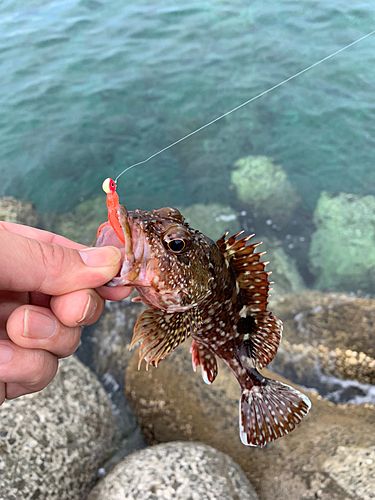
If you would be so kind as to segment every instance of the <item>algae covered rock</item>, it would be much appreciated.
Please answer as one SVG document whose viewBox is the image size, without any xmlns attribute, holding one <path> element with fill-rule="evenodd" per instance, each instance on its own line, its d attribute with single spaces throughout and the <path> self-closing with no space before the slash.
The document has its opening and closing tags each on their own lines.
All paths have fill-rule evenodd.
<svg viewBox="0 0 375 500">
<path fill-rule="evenodd" d="M 49 215 L 45 218 L 47 222 L 45 224 L 46 229 L 53 231 L 75 241 L 88 245 L 92 245 L 95 240 L 97 228 L 107 219 L 107 208 L 104 196 L 85 201 L 80 204 L 71 212 L 63 214 Z M 235 211 L 232 208 L 215 203 L 206 205 L 202 204 L 197 204 L 187 207 L 177 207 L 190 225 L 214 240 L 219 238 L 228 230 L 233 234 L 240 231 L 240 228 Z"/>
<path fill-rule="evenodd" d="M 312 272 L 317 276 L 316 285 L 319 288 L 353 291 L 360 290 L 375 293 L 375 197 L 341 193 L 335 196 L 323 191 L 318 201 L 314 214 L 314 222 L 317 228 L 312 236 L 309 256 Z"/>
<path fill-rule="evenodd" d="M 273 163 L 270 158 L 263 156 L 248 156 L 237 161 L 234 165 L 234 169 L 231 176 L 232 183 L 236 190 L 238 198 L 243 202 L 249 205 L 262 216 L 268 217 L 277 220 L 288 219 L 299 202 L 299 198 L 289 181 L 286 173 L 282 167 Z"/>
<path fill-rule="evenodd" d="M 190 226 L 198 230 L 213 240 L 218 240 L 227 230 L 231 235 L 240 231 L 241 230 L 235 211 L 230 207 L 221 205 L 217 203 L 213 203 L 211 204 L 197 204 L 187 207 L 177 207 L 185 218 Z"/>
<path fill-rule="evenodd" d="M 260 237 L 256 235 L 253 239 L 255 241 L 262 241 L 263 244 L 256 248 L 261 252 L 266 252 L 264 256 L 260 259 L 263 261 L 269 261 L 269 264 L 266 269 L 267 271 L 271 271 L 272 273 L 269 279 L 273 282 L 271 294 L 272 296 L 276 295 L 278 296 L 287 293 L 297 293 L 306 288 L 303 280 L 297 268 L 296 261 L 286 253 L 282 247 L 282 242 L 275 238 Z"/>
<path fill-rule="evenodd" d="M 87 245 L 91 245 L 95 242 L 97 229 L 104 222 L 108 219 L 106 202 L 102 195 L 97 198 L 85 201 L 80 204 L 71 212 L 53 215 L 49 214 L 44 217 L 46 229 L 50 230 L 56 233 L 64 236 L 70 239 Z"/>
<path fill-rule="evenodd" d="M 28 201 L 24 200 L 19 200 L 9 196 L 5 196 L 0 198 L 0 220 L 14 223 L 23 224 L 35 227 L 39 226 L 40 219 L 39 214 L 34 204 Z"/>
</svg>

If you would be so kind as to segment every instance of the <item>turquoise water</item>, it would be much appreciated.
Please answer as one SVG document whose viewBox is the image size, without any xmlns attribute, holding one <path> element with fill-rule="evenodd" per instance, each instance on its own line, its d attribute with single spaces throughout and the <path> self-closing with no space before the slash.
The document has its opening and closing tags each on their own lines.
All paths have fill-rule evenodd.
<svg viewBox="0 0 375 500">
<path fill-rule="evenodd" d="M 101 181 L 108 176 L 115 176 L 131 163 L 139 161 L 215 117 L 370 31 L 375 28 L 375 5 L 374 1 L 313 0 L 298 1 L 202 0 L 189 2 L 178 0 L 99 1 L 95 0 L 6 0 L 0 3 L 0 157 L 1 195 L 8 194 L 33 200 L 41 212 L 70 210 L 79 202 L 101 193 Z M 233 205 L 233 192 L 228 189 L 232 165 L 237 159 L 251 154 L 269 156 L 282 165 L 308 211 L 313 209 L 321 190 L 375 195 L 375 67 L 374 62 L 375 40 L 373 36 L 228 117 L 121 178 L 118 190 L 122 200 L 128 207 L 155 208 L 166 205 L 217 202 Z"/>
<path fill-rule="evenodd" d="M 234 107 L 375 29 L 375 1 L 323 0 L 203 0 L 187 2 L 182 0 L 111 0 L 7 0 L 0 3 L 0 186 L 0 193 L 34 201 L 41 213 L 62 213 L 73 210 L 81 202 L 102 196 L 104 215 L 105 200 L 100 186 L 106 177 L 116 177 L 125 167 L 140 161 Z M 328 227 L 330 214 L 312 218 L 322 192 L 375 195 L 375 39 L 374 35 L 227 117 L 121 177 L 118 187 L 121 202 L 131 210 L 221 202 L 240 214 L 240 224 L 246 231 L 277 238 L 295 261 L 306 285 L 375 292 L 375 250 L 369 258 L 367 248 L 375 248 L 375 230 L 372 224 L 371 201 L 351 201 L 341 195 L 331 213 L 338 217 L 335 235 Z M 249 155 L 270 157 L 283 168 L 300 201 L 294 216 L 283 223 L 256 217 L 255 210 L 240 201 L 230 186 L 234 162 Z M 314 271 L 329 253 L 335 267 L 331 278 L 331 264 Z M 322 232 L 314 240 L 314 221 L 324 217 Z M 361 228 L 354 220 L 371 217 Z M 348 241 L 354 244 L 347 253 L 341 251 Z M 367 238 L 359 253 L 355 244 Z M 344 266 L 350 277 L 339 278 Z M 342 263 L 342 254 L 352 261 Z"/>
</svg>

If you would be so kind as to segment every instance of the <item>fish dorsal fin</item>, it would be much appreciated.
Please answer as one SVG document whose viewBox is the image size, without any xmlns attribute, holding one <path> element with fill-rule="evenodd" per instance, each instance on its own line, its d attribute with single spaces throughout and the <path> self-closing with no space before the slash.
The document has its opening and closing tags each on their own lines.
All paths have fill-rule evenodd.
<svg viewBox="0 0 375 500">
<path fill-rule="evenodd" d="M 139 351 L 139 368 L 143 359 L 145 359 L 147 364 L 146 369 L 151 364 L 156 367 L 158 362 L 165 358 L 189 336 L 197 331 L 201 323 L 200 314 L 196 307 L 186 311 L 173 313 L 166 313 L 165 311 L 156 309 L 148 309 L 141 314 L 136 323 L 130 348 L 138 341 L 141 340 Z"/>
<path fill-rule="evenodd" d="M 254 235 L 247 236 L 238 240 L 236 238 L 242 234 L 241 232 L 226 239 L 227 233 L 219 239 L 216 243 L 234 272 L 243 297 L 244 305 L 241 315 L 243 319 L 243 327 L 248 326 L 247 330 L 242 332 L 245 341 L 250 340 L 248 351 L 256 367 L 260 369 L 270 363 L 277 351 L 282 335 L 282 322 L 273 316 L 267 309 L 270 283 L 267 277 L 272 273 L 264 271 L 268 262 L 260 262 L 260 258 L 266 252 L 254 252 L 261 243 L 246 244 Z"/>
</svg>

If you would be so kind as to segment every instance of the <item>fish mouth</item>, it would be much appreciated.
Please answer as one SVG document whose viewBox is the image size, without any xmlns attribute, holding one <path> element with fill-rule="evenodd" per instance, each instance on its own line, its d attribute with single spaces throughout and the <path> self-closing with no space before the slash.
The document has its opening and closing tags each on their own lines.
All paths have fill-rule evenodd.
<svg viewBox="0 0 375 500">
<path fill-rule="evenodd" d="M 145 287 L 151 286 L 150 281 L 146 277 L 147 252 L 145 242 L 145 235 L 140 226 L 134 223 L 133 219 L 125 207 L 120 205 L 117 212 L 124 237 L 124 244 L 118 237 L 110 224 L 103 228 L 95 244 L 96 247 L 105 246 L 114 246 L 120 249 L 121 255 L 121 268 L 117 276 L 107 283 L 107 286 L 123 286 L 127 285 Z"/>
</svg>

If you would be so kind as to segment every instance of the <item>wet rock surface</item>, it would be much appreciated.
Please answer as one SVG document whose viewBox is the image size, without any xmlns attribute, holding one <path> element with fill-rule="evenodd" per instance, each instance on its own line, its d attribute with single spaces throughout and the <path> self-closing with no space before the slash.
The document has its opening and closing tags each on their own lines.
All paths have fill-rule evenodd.
<svg viewBox="0 0 375 500">
<path fill-rule="evenodd" d="M 6 401 L 0 408 L 1 421 L 0 432 L 0 500 L 39 499 L 74 500 L 84 498 L 96 477 L 98 467 L 103 459 L 109 442 L 112 436 L 114 424 L 112 411 L 105 391 L 91 371 L 74 357 L 60 361 L 60 366 L 54 381 L 41 392 L 25 396 L 12 401 Z"/>
<path fill-rule="evenodd" d="M 40 221 L 40 217 L 38 212 L 34 204 L 28 201 L 24 200 L 19 200 L 15 198 L 9 196 L 0 197 L 0 220 L 27 225 L 35 227 L 39 226 Z"/>
<path fill-rule="evenodd" d="M 173 442 L 151 447 L 131 455 L 117 465 L 95 488 L 91 493 L 88 500 L 97 500 L 101 499 L 114 500 L 154 500 L 158 499 L 199 500 L 257 500 L 257 496 L 246 477 L 238 465 L 226 455 L 210 447 L 200 443 Z"/>
<path fill-rule="evenodd" d="M 291 434 L 261 449 L 246 447 L 239 440 L 238 419 L 238 403 L 240 388 L 232 373 L 221 362 L 219 375 L 212 386 L 204 385 L 200 374 L 192 371 L 189 345 L 186 343 L 154 369 L 137 371 L 138 355 L 134 356 L 126 372 L 126 393 L 138 417 L 139 422 L 149 443 L 157 443 L 176 440 L 200 441 L 228 454 L 241 466 L 261 500 L 285 500 L 318 499 L 329 500 L 365 499 L 365 495 L 355 493 L 341 481 L 337 479 L 335 466 L 327 472 L 327 461 L 334 458 L 340 445 L 355 448 L 365 455 L 367 448 L 375 445 L 374 427 L 375 411 L 373 406 L 339 406 L 326 401 L 314 394 L 308 394 L 312 401 L 312 411 Z M 265 375 L 275 378 L 274 374 L 264 370 Z M 375 484 L 369 483 L 368 488 L 374 488 Z M 367 483 L 368 479 L 363 476 L 363 481 Z"/>
<path fill-rule="evenodd" d="M 284 323 L 283 339 L 277 355 L 272 364 L 272 368 L 286 376 L 301 384 L 319 389 L 319 375 L 336 377 L 340 379 L 353 380 L 363 384 L 375 384 L 375 300 L 341 293 L 327 293 L 306 290 L 297 295 L 287 295 L 276 299 L 272 306 L 273 311 Z"/>
</svg>

